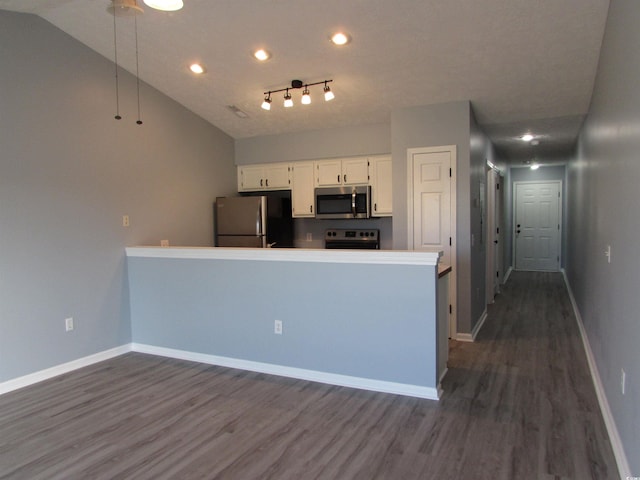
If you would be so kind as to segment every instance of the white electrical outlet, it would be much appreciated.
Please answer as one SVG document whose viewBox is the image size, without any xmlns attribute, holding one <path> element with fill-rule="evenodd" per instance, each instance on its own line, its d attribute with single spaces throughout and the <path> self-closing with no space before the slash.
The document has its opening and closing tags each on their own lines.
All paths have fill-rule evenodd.
<svg viewBox="0 0 640 480">
<path fill-rule="evenodd" d="M 283 331 L 283 324 L 281 320 L 275 320 L 274 325 L 274 333 L 280 335 L 282 335 Z"/>
<path fill-rule="evenodd" d="M 621 391 L 623 395 L 625 395 L 626 387 L 626 373 L 623 368 L 622 370 L 621 368 Z"/>
<path fill-rule="evenodd" d="M 607 245 L 607 247 L 604 253 L 607 258 L 607 261 L 610 265 L 611 261 L 611 246 L 609 245 Z"/>
<path fill-rule="evenodd" d="M 163 247 L 169 247 L 169 240 L 161 240 L 160 244 L 162 248 Z"/>
<path fill-rule="evenodd" d="M 74 321 L 73 317 L 69 317 L 65 319 L 65 330 L 68 332 L 74 330 Z"/>
<path fill-rule="evenodd" d="M 130 220 L 128 215 L 123 215 L 122 220 L 122 226 L 125 227 L 129 227 L 130 225 Z"/>
<path fill-rule="evenodd" d="M 312 235 L 312 233 L 307 233 L 306 236 L 306 240 L 307 242 L 311 242 L 313 240 Z"/>
</svg>

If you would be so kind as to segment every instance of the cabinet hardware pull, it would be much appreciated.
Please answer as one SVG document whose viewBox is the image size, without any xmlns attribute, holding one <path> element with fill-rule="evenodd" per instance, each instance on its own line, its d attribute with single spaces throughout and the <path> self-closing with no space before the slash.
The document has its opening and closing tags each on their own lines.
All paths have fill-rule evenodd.
<svg viewBox="0 0 640 480">
<path fill-rule="evenodd" d="M 260 181 L 260 185 L 262 188 L 263 184 L 263 179 L 261 179 Z"/>
<path fill-rule="evenodd" d="M 268 181 L 268 179 L 267 180 L 266 178 L 265 183 L 267 187 L 269 186 Z"/>
<path fill-rule="evenodd" d="M 337 175 L 337 182 L 340 183 L 340 175 Z"/>
</svg>

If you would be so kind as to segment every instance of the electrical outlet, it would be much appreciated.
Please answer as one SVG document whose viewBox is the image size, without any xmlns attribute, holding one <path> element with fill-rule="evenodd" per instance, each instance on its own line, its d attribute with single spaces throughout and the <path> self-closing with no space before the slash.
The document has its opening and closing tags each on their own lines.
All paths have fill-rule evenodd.
<svg viewBox="0 0 640 480">
<path fill-rule="evenodd" d="M 169 247 L 169 240 L 161 240 L 160 244 L 162 248 L 163 247 Z"/>
<path fill-rule="evenodd" d="M 604 253 L 607 258 L 607 261 L 610 265 L 611 261 L 611 246 L 609 245 L 607 245 L 607 247 Z"/>
<path fill-rule="evenodd" d="M 621 391 L 623 395 L 625 395 L 626 387 L 626 373 L 624 369 L 621 369 Z"/>
<path fill-rule="evenodd" d="M 123 215 L 122 220 L 122 226 L 125 227 L 129 227 L 130 225 L 130 220 L 128 215 Z"/>
<path fill-rule="evenodd" d="M 73 317 L 69 317 L 65 319 L 65 329 L 67 332 L 75 330 L 74 329 L 74 321 Z"/>
<path fill-rule="evenodd" d="M 274 325 L 274 333 L 280 335 L 282 335 L 283 331 L 283 324 L 281 320 L 275 320 Z"/>
</svg>

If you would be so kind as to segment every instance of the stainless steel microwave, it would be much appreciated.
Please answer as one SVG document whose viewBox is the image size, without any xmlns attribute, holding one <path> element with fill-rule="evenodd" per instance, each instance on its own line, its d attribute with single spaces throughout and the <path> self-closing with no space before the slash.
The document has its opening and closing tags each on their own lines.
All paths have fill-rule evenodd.
<svg viewBox="0 0 640 480">
<path fill-rule="evenodd" d="M 343 187 L 337 187 L 315 188 L 315 195 L 316 218 L 321 219 L 355 219 L 370 218 L 371 214 L 371 186 L 345 186 Z"/>
</svg>

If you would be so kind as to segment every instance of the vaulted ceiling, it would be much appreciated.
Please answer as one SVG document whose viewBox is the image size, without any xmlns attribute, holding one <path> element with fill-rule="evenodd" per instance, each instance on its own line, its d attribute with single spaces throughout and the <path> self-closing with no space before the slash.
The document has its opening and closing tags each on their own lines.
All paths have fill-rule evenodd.
<svg viewBox="0 0 640 480">
<path fill-rule="evenodd" d="M 184 0 L 184 9 L 169 13 L 151 9 L 138 0 L 145 13 L 137 17 L 140 78 L 235 138 L 389 122 L 392 109 L 470 99 L 477 119 L 505 159 L 516 163 L 536 156 L 561 158 L 571 151 L 590 102 L 609 4 L 608 0 L 224 0 Z M 37 14 L 109 59 L 114 59 L 114 18 L 107 10 L 111 0 L 0 0 L 0 9 Z M 260 109 L 264 92 L 289 86 L 294 78 L 310 83 L 330 79 L 336 98 L 330 102 L 321 101 L 322 87 L 311 87 L 312 105 L 299 105 L 299 90 L 292 93 L 297 103 L 293 108 L 283 109 L 280 94 L 274 94 L 271 112 Z M 133 18 L 117 18 L 119 64 L 131 72 L 136 73 Z M 347 46 L 336 47 L 328 39 L 337 30 L 347 31 L 353 39 Z M 251 53 L 260 46 L 273 54 L 271 59 L 260 64 Z M 206 74 L 196 77 L 187 67 L 196 60 L 206 67 Z M 518 138 L 530 131 L 540 143 L 533 147 Z M 228 108 L 231 104 L 248 115 L 241 119 Z"/>
</svg>

